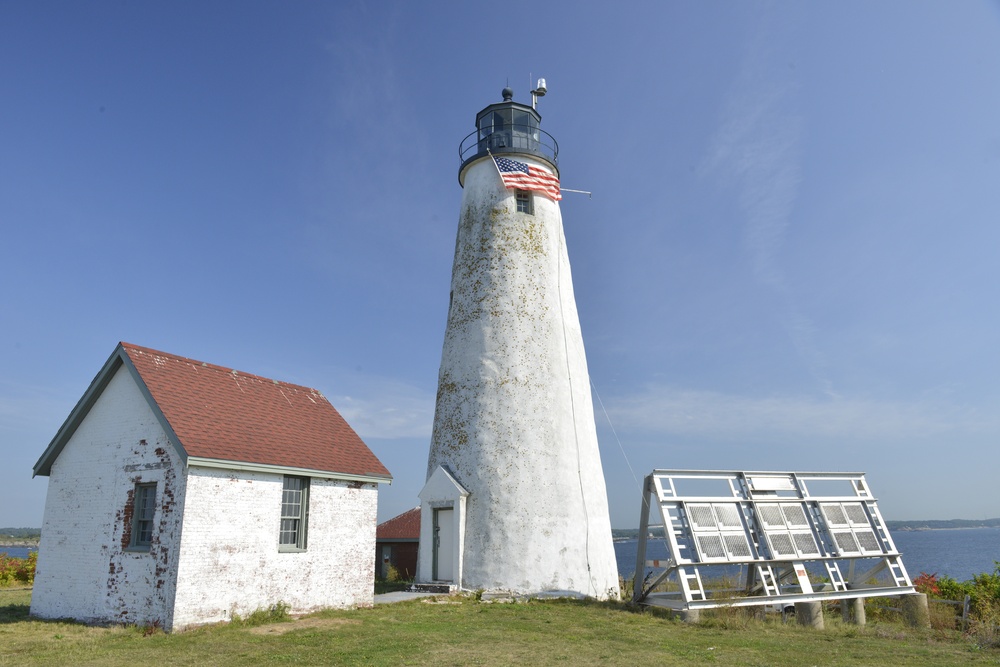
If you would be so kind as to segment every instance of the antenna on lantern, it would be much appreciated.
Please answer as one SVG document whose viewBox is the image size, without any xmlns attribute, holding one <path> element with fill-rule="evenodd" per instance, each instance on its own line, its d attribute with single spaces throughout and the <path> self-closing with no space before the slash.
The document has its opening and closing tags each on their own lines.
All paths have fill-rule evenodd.
<svg viewBox="0 0 1000 667">
<path fill-rule="evenodd" d="M 533 109 L 537 108 L 537 98 L 543 97 L 547 93 L 546 82 L 544 78 L 539 78 L 535 89 L 530 91 L 532 96 L 532 107 Z"/>
</svg>

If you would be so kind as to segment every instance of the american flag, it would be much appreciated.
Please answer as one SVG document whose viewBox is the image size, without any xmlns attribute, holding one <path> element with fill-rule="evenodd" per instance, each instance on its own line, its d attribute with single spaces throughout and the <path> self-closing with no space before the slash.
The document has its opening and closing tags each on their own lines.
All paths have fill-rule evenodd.
<svg viewBox="0 0 1000 667">
<path fill-rule="evenodd" d="M 492 156 L 505 186 L 507 189 L 516 188 L 541 192 L 555 201 L 561 200 L 559 178 L 543 169 L 510 159 Z"/>
</svg>

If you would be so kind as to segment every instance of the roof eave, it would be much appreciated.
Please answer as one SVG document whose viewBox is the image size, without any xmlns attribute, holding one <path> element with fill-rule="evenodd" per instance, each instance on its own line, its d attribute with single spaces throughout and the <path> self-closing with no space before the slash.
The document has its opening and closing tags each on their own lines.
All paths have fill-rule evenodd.
<svg viewBox="0 0 1000 667">
<path fill-rule="evenodd" d="M 419 537 L 411 538 L 383 537 L 376 537 L 376 543 L 383 543 L 387 542 L 398 543 L 419 543 Z"/>
<path fill-rule="evenodd" d="M 184 462 L 187 458 L 187 454 L 176 435 L 149 391 L 121 343 L 119 343 L 62 425 L 46 449 L 33 467 L 33 477 L 40 475 L 49 476 L 52 465 L 121 366 L 125 366 L 175 449 Z"/>
<path fill-rule="evenodd" d="M 286 474 L 371 483 L 386 484 L 391 484 L 393 477 L 374 473 L 360 474 L 268 464 L 189 456 L 187 460 L 188 467 L 198 467 L 276 474 Z"/>
</svg>

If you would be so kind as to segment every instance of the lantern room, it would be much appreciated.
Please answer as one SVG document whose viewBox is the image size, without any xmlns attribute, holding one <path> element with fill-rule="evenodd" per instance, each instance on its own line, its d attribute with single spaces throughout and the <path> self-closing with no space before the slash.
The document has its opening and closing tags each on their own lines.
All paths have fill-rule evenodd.
<svg viewBox="0 0 1000 667">
<path fill-rule="evenodd" d="M 460 177 L 466 166 L 474 161 L 492 154 L 517 153 L 537 158 L 549 165 L 558 176 L 558 144 L 552 136 L 540 128 L 541 116 L 533 106 L 514 102 L 512 89 L 507 87 L 502 90 L 503 101 L 486 107 L 477 114 L 475 131 L 466 136 L 460 144 Z M 539 80 L 539 87 L 532 92 L 533 102 L 545 92 L 543 80 Z"/>
</svg>

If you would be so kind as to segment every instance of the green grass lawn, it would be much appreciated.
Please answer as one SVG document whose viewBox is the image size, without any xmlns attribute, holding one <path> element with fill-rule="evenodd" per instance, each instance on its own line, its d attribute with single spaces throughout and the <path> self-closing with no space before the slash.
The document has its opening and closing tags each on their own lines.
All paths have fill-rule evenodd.
<svg viewBox="0 0 1000 667">
<path fill-rule="evenodd" d="M 73 623 L 29 619 L 30 589 L 0 589 L 0 665 L 110 665 L 156 663 L 165 665 L 326 664 L 369 665 L 481 665 L 544 664 L 597 665 L 804 665 L 885 666 L 1000 665 L 1000 649 L 980 647 L 953 631 L 911 629 L 894 622 L 871 623 L 863 628 L 842 624 L 835 613 L 827 613 L 825 631 L 815 631 L 775 619 L 757 620 L 736 609 L 723 610 L 698 625 L 685 625 L 649 611 L 635 611 L 623 605 L 572 601 L 535 601 L 524 603 L 482 603 L 470 598 L 441 599 L 435 602 L 414 601 L 357 610 L 323 612 L 295 620 L 252 627 L 217 625 L 168 635 L 132 627 L 97 628 Z"/>
</svg>

